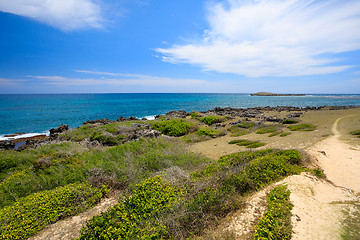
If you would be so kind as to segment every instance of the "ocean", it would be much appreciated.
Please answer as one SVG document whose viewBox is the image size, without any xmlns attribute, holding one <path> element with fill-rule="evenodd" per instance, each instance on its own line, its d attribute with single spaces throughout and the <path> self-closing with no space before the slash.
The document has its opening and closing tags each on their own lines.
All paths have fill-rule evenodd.
<svg viewBox="0 0 360 240">
<path fill-rule="evenodd" d="M 21 132 L 33 134 L 42 133 L 46 133 L 50 129 L 62 124 L 68 124 L 70 128 L 77 127 L 87 120 L 91 120 L 107 118 L 111 120 L 115 120 L 121 116 L 126 117 L 134 116 L 139 118 L 146 117 L 151 119 L 158 114 L 164 114 L 172 110 L 199 111 L 204 111 L 218 107 L 248 108 L 253 107 L 278 106 L 293 106 L 297 107 L 316 106 L 347 106 L 349 105 L 360 106 L 360 94 L 354 95 L 342 95 L 338 94 L 334 95 L 318 94 L 302 96 L 276 97 L 266 97 L 250 96 L 250 94 L 225 94 L 203 93 L 190 94 L 153 93 L 131 93 L 127 94 L 8 94 L 0 95 L 0 139 L 3 139 L 3 135 Z"/>
</svg>

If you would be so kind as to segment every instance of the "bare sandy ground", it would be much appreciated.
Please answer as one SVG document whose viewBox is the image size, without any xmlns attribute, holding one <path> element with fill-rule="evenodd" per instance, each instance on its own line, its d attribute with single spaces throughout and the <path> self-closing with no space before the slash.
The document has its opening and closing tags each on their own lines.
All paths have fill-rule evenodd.
<svg viewBox="0 0 360 240">
<path fill-rule="evenodd" d="M 359 203 L 359 194 L 355 193 L 360 191 L 360 142 L 348 133 L 352 130 L 360 129 L 360 112 L 358 108 L 354 110 L 318 112 L 311 112 L 304 114 L 303 121 L 318 125 L 318 130 L 311 133 L 295 133 L 292 138 L 282 139 L 271 138 L 271 141 L 265 137 L 260 138 L 256 135 L 252 136 L 247 135 L 240 137 L 244 139 L 268 141 L 268 145 L 264 147 L 294 148 L 306 150 L 312 157 L 316 164 L 322 168 L 327 177 L 326 179 L 320 179 L 308 173 L 291 176 L 250 196 L 247 200 L 246 207 L 228 216 L 216 231 L 231 231 L 239 239 L 248 239 L 256 221 L 262 214 L 264 210 L 264 200 L 269 189 L 278 184 L 286 184 L 291 192 L 290 199 L 294 205 L 292 212 L 293 240 L 333 240 L 340 239 L 343 232 L 342 222 L 344 218 L 344 210 L 348 209 L 351 203 Z M 217 158 L 225 153 L 228 154 L 242 150 L 235 146 L 227 144 L 232 138 L 227 136 L 204 143 L 199 143 L 192 146 L 192 151 L 204 154 L 212 158 Z"/>
<path fill-rule="evenodd" d="M 102 200 L 97 206 L 76 216 L 71 217 L 57 222 L 53 224 L 48 226 L 44 229 L 34 236 L 29 238 L 29 240 L 67 240 L 74 239 L 80 237 L 80 231 L 83 225 L 91 218 L 96 215 L 100 215 L 100 213 L 106 211 L 110 207 L 116 204 L 117 200 L 114 198 L 108 198 Z"/>
</svg>

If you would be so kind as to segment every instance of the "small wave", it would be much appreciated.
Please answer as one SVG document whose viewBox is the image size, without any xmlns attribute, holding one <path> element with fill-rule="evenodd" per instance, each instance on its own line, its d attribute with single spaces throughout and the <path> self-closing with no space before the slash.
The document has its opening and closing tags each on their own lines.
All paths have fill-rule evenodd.
<svg viewBox="0 0 360 240">
<path fill-rule="evenodd" d="M 6 135 L 10 135 L 12 134 L 0 135 L 0 141 L 4 141 L 17 139 L 22 138 L 27 138 L 37 136 L 44 135 L 49 136 L 50 134 L 50 132 L 48 131 L 41 133 L 27 133 L 21 134 L 14 136 L 9 137 L 5 137 Z"/>
<path fill-rule="evenodd" d="M 157 115 L 149 115 L 151 116 L 147 116 L 143 117 L 146 118 L 148 120 L 155 120 L 155 116 Z M 141 118 L 140 117 L 140 119 L 141 119 Z"/>
</svg>

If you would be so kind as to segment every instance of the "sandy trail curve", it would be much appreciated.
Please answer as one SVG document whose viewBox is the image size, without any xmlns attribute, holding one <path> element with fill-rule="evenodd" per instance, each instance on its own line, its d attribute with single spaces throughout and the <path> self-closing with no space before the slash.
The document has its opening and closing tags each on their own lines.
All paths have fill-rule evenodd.
<svg viewBox="0 0 360 240">
<path fill-rule="evenodd" d="M 331 136 L 308 149 L 308 152 L 317 160 L 319 165 L 324 171 L 327 177 L 328 181 L 319 179 L 307 174 L 303 174 L 299 176 L 292 176 L 284 180 L 288 185 L 291 192 L 290 198 L 294 205 L 292 222 L 294 235 L 292 239 L 306 240 L 307 239 L 325 239 L 323 240 L 341 239 L 343 212 L 347 206 L 345 203 L 350 202 L 359 202 L 359 199 L 354 192 L 360 192 L 360 151 L 340 140 L 340 134 L 337 127 L 340 120 L 354 115 L 349 115 L 337 119 L 334 123 L 332 127 L 333 136 Z"/>
<path fill-rule="evenodd" d="M 76 216 L 70 217 L 59 221 L 55 223 L 48 226 L 44 229 L 34 236 L 29 238 L 29 240 L 67 240 L 74 239 L 80 237 L 80 231 L 83 225 L 91 218 L 96 215 L 100 215 L 100 213 L 106 211 L 110 207 L 116 204 L 117 200 L 114 198 L 106 198 L 108 199 L 103 199 L 100 203 L 93 208 L 86 211 Z"/>
<path fill-rule="evenodd" d="M 340 141 L 340 134 L 337 128 L 339 122 L 348 115 L 336 120 L 332 126 L 333 135 L 315 145 L 307 150 L 318 162 L 321 168 L 323 168 L 328 179 L 321 179 L 305 172 L 298 175 L 290 176 L 279 182 L 273 185 L 286 184 L 291 192 L 290 199 L 294 205 L 292 212 L 293 240 L 334 240 L 341 239 L 341 235 L 343 230 L 341 222 L 344 217 L 343 212 L 350 202 L 359 202 L 360 198 L 355 195 L 354 191 L 359 192 L 360 182 L 360 152 L 349 145 Z M 249 235 L 256 221 L 264 210 L 264 201 L 271 186 L 270 186 L 254 194 L 246 202 L 251 203 L 244 208 L 233 214 L 224 222 L 222 227 L 223 231 L 232 231 L 237 237 L 237 239 L 248 239 Z M 325 155 L 319 151 L 325 152 Z"/>
<path fill-rule="evenodd" d="M 338 186 L 340 186 L 351 189 L 356 192 L 360 192 L 360 150 L 340 140 L 340 134 L 337 128 L 339 121 L 347 117 L 353 116 L 354 115 L 350 115 L 342 117 L 336 120 L 332 127 L 333 136 L 331 136 L 315 145 L 313 148 L 309 149 L 309 151 L 318 161 L 319 165 L 324 171 L 328 179 Z"/>
</svg>

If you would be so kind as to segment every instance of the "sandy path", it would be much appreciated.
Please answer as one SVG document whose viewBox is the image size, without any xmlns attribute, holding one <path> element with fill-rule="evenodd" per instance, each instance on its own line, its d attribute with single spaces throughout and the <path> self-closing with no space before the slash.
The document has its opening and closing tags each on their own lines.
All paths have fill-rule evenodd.
<svg viewBox="0 0 360 240">
<path fill-rule="evenodd" d="M 341 136 L 337 128 L 339 122 L 345 118 L 353 116 L 354 115 L 349 115 L 340 118 L 336 120 L 332 127 L 333 136 L 331 136 L 315 145 L 314 147 L 309 149 L 309 151 L 318 161 L 319 165 L 324 171 L 330 181 L 339 186 L 349 188 L 357 192 L 360 192 L 360 150 L 355 147 L 348 144 L 340 140 Z M 321 151 L 325 152 L 325 154 L 319 152 Z"/>
<path fill-rule="evenodd" d="M 334 135 L 327 138 L 307 150 L 318 162 L 323 169 L 328 179 L 320 179 L 308 173 L 303 173 L 299 175 L 290 176 L 279 182 L 273 185 L 286 184 L 291 192 L 290 199 L 294 205 L 292 212 L 293 240 L 334 240 L 341 239 L 341 235 L 343 230 L 341 222 L 344 217 L 343 212 L 348 207 L 350 202 L 359 202 L 360 198 L 355 195 L 354 191 L 360 192 L 360 151 L 349 145 L 341 141 L 340 133 L 337 128 L 339 122 L 345 118 L 353 115 L 337 118 L 332 127 L 332 132 Z M 249 204 L 244 208 L 235 213 L 231 214 L 223 223 L 221 227 L 222 231 L 231 231 L 236 235 L 237 239 L 247 239 L 256 221 L 262 214 L 264 210 L 264 201 L 267 193 L 272 186 L 270 186 L 254 194 L 247 201 Z M 319 152 L 324 151 L 326 156 Z"/>
<path fill-rule="evenodd" d="M 303 174 L 299 176 L 292 176 L 284 180 L 291 190 L 291 194 L 290 198 L 294 205 L 292 222 L 294 234 L 292 239 L 306 240 L 307 239 L 325 239 L 323 240 L 341 239 L 343 212 L 348 205 L 343 203 L 350 202 L 359 202 L 359 198 L 353 192 L 360 192 L 360 151 L 340 140 L 341 136 L 337 128 L 339 121 L 354 115 L 349 115 L 337 119 L 332 126 L 332 131 L 333 135 L 313 146 L 307 151 L 317 159 L 319 166 L 323 169 L 329 181 L 321 180 L 307 174 Z"/>
<path fill-rule="evenodd" d="M 114 198 L 106 198 L 108 199 L 103 199 L 100 203 L 93 208 L 86 211 L 76 216 L 70 217 L 60 221 L 48 226 L 44 229 L 34 236 L 29 238 L 29 240 L 68 240 L 80 237 L 80 231 L 83 225 L 91 218 L 96 215 L 100 215 L 100 213 L 106 211 L 110 207 L 117 203 L 117 200 Z"/>
</svg>

